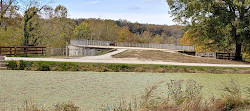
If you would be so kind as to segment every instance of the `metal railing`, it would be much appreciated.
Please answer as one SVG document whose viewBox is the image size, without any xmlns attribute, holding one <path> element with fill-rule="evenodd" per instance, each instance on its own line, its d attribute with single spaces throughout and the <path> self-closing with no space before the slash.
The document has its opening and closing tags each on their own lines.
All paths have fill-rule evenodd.
<svg viewBox="0 0 250 111">
<path fill-rule="evenodd" d="M 145 43 L 136 43 L 120 42 L 116 42 L 116 46 L 123 47 L 134 47 L 149 48 L 153 48 L 166 49 L 177 50 L 181 50 L 194 51 L 194 46 L 184 45 L 167 44 L 161 44 Z M 109 46 L 111 42 L 112 41 L 105 41 L 89 40 L 71 40 L 70 44 L 73 45 L 86 45 L 103 46 Z"/>
</svg>

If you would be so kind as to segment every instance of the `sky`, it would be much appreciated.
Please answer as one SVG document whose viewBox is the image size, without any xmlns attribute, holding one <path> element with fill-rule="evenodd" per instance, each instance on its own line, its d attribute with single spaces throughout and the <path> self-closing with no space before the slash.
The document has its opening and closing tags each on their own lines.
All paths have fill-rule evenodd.
<svg viewBox="0 0 250 111">
<path fill-rule="evenodd" d="M 168 12 L 169 10 L 166 0 L 56 0 L 54 1 L 56 4 L 60 4 L 66 6 L 68 10 L 70 19 L 71 18 L 95 18 L 108 19 L 117 20 L 121 19 L 123 20 L 127 20 L 131 22 L 146 23 L 151 24 L 170 25 L 174 25 L 178 23 L 173 22 Z"/>
</svg>

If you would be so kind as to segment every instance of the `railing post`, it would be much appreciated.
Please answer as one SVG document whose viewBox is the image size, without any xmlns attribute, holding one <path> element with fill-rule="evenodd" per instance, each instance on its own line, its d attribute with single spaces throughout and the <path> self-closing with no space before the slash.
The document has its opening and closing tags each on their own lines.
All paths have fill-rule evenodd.
<svg viewBox="0 0 250 111">
<path fill-rule="evenodd" d="M 27 58 L 27 52 L 28 48 L 29 47 L 25 48 L 25 55 Z"/>
<path fill-rule="evenodd" d="M 15 57 L 17 55 L 16 52 L 16 46 L 15 49 L 15 53 L 14 51 Z"/>
<path fill-rule="evenodd" d="M 44 55 L 44 49 L 43 51 L 44 48 L 42 46 L 42 55 Z M 37 51 L 37 48 L 36 49 Z"/>
<path fill-rule="evenodd" d="M 11 54 L 12 50 L 12 48 L 10 46 L 10 52 L 9 53 L 11 57 L 12 52 Z"/>
</svg>

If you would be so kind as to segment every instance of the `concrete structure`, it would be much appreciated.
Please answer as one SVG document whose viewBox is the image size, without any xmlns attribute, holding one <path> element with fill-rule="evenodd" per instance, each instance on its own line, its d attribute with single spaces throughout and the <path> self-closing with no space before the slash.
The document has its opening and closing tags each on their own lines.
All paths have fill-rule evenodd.
<svg viewBox="0 0 250 111">
<path fill-rule="evenodd" d="M 7 63 L 5 63 L 5 57 L 4 56 L 0 56 L 0 70 L 6 70 L 7 68 Z"/>
<path fill-rule="evenodd" d="M 116 42 L 115 46 L 118 47 L 129 47 L 146 48 L 153 48 L 162 49 L 179 50 L 194 51 L 194 46 L 184 45 L 168 44 L 161 44 L 145 43 L 136 43 L 120 42 Z M 70 43 L 72 45 L 78 46 L 79 45 L 83 45 L 90 46 L 88 45 L 97 46 L 110 46 L 110 42 L 112 41 L 104 41 L 90 40 L 86 40 L 82 39 L 84 40 L 71 40 Z"/>
<path fill-rule="evenodd" d="M 69 47 L 68 45 L 69 55 L 70 56 L 94 56 L 104 52 L 113 49 L 111 48 L 96 47 L 84 46 L 80 46 L 70 45 Z"/>
</svg>

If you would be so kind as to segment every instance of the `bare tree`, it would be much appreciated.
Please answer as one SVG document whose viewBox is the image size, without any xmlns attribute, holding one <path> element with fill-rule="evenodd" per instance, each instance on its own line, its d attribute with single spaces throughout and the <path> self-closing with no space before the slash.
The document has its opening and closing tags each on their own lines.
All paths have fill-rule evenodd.
<svg viewBox="0 0 250 111">
<path fill-rule="evenodd" d="M 4 19 L 5 14 L 6 16 L 7 11 L 9 11 L 10 10 L 12 6 L 14 6 L 16 0 L 1 0 L 0 3 L 0 26 L 1 26 Z"/>
</svg>

